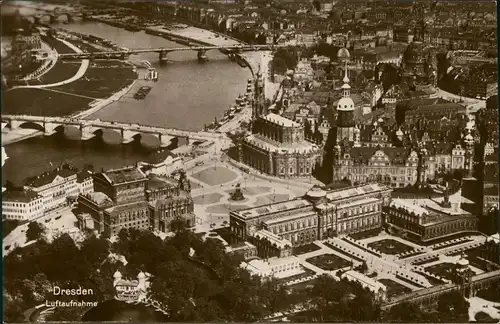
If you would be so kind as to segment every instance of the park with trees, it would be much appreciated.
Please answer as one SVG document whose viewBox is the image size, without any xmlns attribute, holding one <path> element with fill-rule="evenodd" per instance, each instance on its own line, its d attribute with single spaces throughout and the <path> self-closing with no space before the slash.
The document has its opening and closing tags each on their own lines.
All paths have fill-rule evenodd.
<svg viewBox="0 0 500 324">
<path fill-rule="evenodd" d="M 414 322 L 431 320 L 437 322 L 461 320 L 466 313 L 467 304 L 461 295 L 443 296 L 434 312 L 422 311 L 414 305 L 400 304 L 382 315 L 379 305 L 372 292 L 358 283 L 323 275 L 318 277 L 304 288 L 284 286 L 283 281 L 255 276 L 240 266 L 242 260 L 240 256 L 226 252 L 220 241 L 215 239 L 205 239 L 181 226 L 176 226 L 175 236 L 162 239 L 150 232 L 132 229 L 120 231 L 117 239 L 112 241 L 89 234 L 82 242 L 76 242 L 67 234 L 60 235 L 49 242 L 43 236 L 33 244 L 16 248 L 4 258 L 4 316 L 6 321 L 22 321 L 25 311 L 49 300 L 54 300 L 53 287 L 68 288 L 80 287 L 93 290 L 94 294 L 90 296 L 57 296 L 60 300 L 66 298 L 87 301 L 96 301 L 103 305 L 107 303 L 125 304 L 114 300 L 113 273 L 118 270 L 127 278 L 135 278 L 140 271 L 151 274 L 150 281 L 149 297 L 160 303 L 167 314 L 162 320 L 177 322 L 191 321 L 202 322 L 218 321 L 231 322 L 253 322 L 262 320 L 279 312 L 284 313 L 300 305 L 301 311 L 288 318 L 293 321 L 316 321 L 321 322 L 344 321 L 360 321 L 375 322 L 380 320 Z M 58 308 L 46 319 L 57 321 L 80 321 L 89 308 L 65 308 Z M 107 321 L 118 319 L 117 315 L 108 312 L 105 317 L 93 320 Z M 135 320 L 152 321 L 158 318 L 146 318 L 142 315 Z M 127 262 L 109 256 L 121 254 Z"/>
</svg>

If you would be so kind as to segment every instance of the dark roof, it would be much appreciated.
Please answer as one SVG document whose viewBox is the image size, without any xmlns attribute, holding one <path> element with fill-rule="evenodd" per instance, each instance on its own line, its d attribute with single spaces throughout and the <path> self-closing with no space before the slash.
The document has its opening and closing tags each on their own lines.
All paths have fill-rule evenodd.
<svg viewBox="0 0 500 324">
<path fill-rule="evenodd" d="M 161 151 L 156 151 L 147 156 L 143 162 L 151 164 L 157 164 L 165 161 L 166 158 L 170 156 L 173 157 L 177 156 L 169 150 L 163 150 Z"/>
<path fill-rule="evenodd" d="M 367 164 L 372 156 L 379 150 L 383 151 L 389 158 L 392 164 L 397 164 L 399 165 L 404 164 L 408 155 L 408 150 L 402 147 L 352 147 L 349 152 L 352 159 L 354 160 L 355 164 Z"/>
<path fill-rule="evenodd" d="M 117 169 L 109 170 L 102 173 L 102 174 L 109 182 L 113 184 L 117 184 L 136 181 L 141 180 L 145 180 L 146 178 L 144 174 L 137 168 L 134 166 L 132 167 L 128 167 Z"/>
<path fill-rule="evenodd" d="M 80 172 L 77 174 L 77 182 L 80 183 L 92 177 L 92 172 L 89 171 L 89 170 L 85 170 Z"/>
<path fill-rule="evenodd" d="M 176 187 L 178 184 L 176 180 L 171 178 L 156 176 L 158 175 L 152 175 L 148 180 L 146 184 L 146 188 L 150 190 L 154 190 L 161 189 L 167 187 Z"/>
<path fill-rule="evenodd" d="M 136 202 L 125 204 L 119 205 L 108 208 L 104 211 L 115 214 L 124 211 L 132 209 L 143 208 L 148 208 L 150 204 L 145 201 L 138 201 L 140 202 Z"/>
<path fill-rule="evenodd" d="M 20 202 L 27 203 L 37 199 L 39 199 L 43 197 L 31 190 L 7 190 L 2 193 L 2 200 L 8 202 Z"/>
<path fill-rule="evenodd" d="M 53 182 L 56 177 L 59 176 L 63 178 L 67 178 L 76 174 L 79 170 L 69 167 L 61 167 L 56 169 L 49 172 L 42 173 L 41 175 L 34 177 L 27 178 L 24 182 L 26 186 L 32 187 L 34 188 L 38 188 Z"/>
</svg>

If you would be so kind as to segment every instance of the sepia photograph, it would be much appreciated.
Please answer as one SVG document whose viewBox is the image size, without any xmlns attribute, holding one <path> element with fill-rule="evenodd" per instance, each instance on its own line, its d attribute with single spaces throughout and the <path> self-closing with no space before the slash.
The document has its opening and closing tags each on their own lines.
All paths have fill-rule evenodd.
<svg viewBox="0 0 500 324">
<path fill-rule="evenodd" d="M 500 323 L 500 266 L 498 66 L 497 3 L 492 0 L 5 0 L 0 2 L 1 89 L 2 319 L 2 323 L 169 322 L 247 322 Z"/>
</svg>

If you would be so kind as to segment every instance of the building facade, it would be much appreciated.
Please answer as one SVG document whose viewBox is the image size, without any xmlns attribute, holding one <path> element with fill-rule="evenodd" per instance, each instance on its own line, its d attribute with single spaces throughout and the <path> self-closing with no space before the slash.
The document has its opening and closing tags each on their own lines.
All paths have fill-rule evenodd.
<svg viewBox="0 0 500 324">
<path fill-rule="evenodd" d="M 408 238 L 423 243 L 457 233 L 464 232 L 477 231 L 477 218 L 462 209 L 456 204 L 448 203 L 446 196 L 444 202 L 438 203 L 428 200 L 425 206 L 415 205 L 400 199 L 394 199 L 386 209 L 385 217 L 385 221 L 390 228 L 397 232 L 402 233 Z"/>
<path fill-rule="evenodd" d="M 313 188 L 303 197 L 284 202 L 275 203 L 232 212 L 230 214 L 230 222 L 232 241 L 236 242 L 249 241 L 256 245 L 253 240 L 263 237 L 277 247 L 281 246 L 274 240 L 287 240 L 282 242 L 283 249 L 289 240 L 292 247 L 302 246 L 319 239 L 324 239 L 338 235 L 344 235 L 361 232 L 382 227 L 381 215 L 383 206 L 389 203 L 391 189 L 377 184 L 370 184 L 361 186 L 326 191 L 317 187 Z"/>
<path fill-rule="evenodd" d="M 76 198 L 79 193 L 79 188 L 77 180 L 77 176 L 78 170 L 70 165 L 62 165 L 56 169 L 25 180 L 25 187 L 36 192 L 43 197 L 43 204 L 45 212 L 60 208 L 68 205 L 68 199 Z"/>
<path fill-rule="evenodd" d="M 182 220 L 188 228 L 195 224 L 195 217 L 193 213 L 193 203 L 190 193 L 190 187 L 184 176 L 177 180 L 152 174 L 147 177 L 135 166 L 111 170 L 94 175 L 94 181 L 96 192 L 79 196 L 78 203 L 80 212 L 90 214 L 94 220 L 96 230 L 108 236 L 117 235 L 123 228 L 127 229 L 131 228 L 167 232 L 172 230 L 171 224 L 175 220 Z"/>
<path fill-rule="evenodd" d="M 30 221 L 43 216 L 44 212 L 43 197 L 37 193 L 31 190 L 15 191 L 17 190 L 7 190 L 2 193 L 2 220 L 16 220 L 21 222 L 26 221 Z"/>
</svg>

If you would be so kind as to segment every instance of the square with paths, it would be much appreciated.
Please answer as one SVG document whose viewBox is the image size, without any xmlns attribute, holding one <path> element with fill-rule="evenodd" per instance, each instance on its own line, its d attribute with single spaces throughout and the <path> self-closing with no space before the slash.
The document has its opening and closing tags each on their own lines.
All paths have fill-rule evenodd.
<svg viewBox="0 0 500 324">
<path fill-rule="evenodd" d="M 351 265 L 350 262 L 336 255 L 332 254 L 323 254 L 317 256 L 306 259 L 307 262 L 323 270 L 328 271 L 333 271 L 347 267 Z"/>
<path fill-rule="evenodd" d="M 239 176 L 231 170 L 224 167 L 216 166 L 218 167 L 209 167 L 190 176 L 193 178 L 200 181 L 212 186 L 220 185 L 234 180 Z"/>
<path fill-rule="evenodd" d="M 398 241 L 391 239 L 383 239 L 381 240 L 372 242 L 367 245 L 370 247 L 376 249 L 382 253 L 386 254 L 393 255 L 410 251 L 414 250 L 414 248 Z"/>
</svg>

